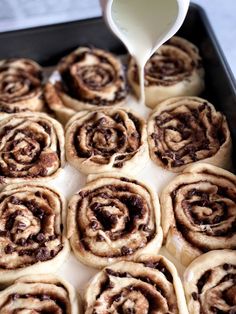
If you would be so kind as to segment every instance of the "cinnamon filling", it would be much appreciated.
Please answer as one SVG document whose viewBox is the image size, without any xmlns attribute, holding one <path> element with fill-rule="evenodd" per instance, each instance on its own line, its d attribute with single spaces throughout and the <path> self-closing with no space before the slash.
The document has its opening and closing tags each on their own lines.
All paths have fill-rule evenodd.
<svg viewBox="0 0 236 314">
<path fill-rule="evenodd" d="M 176 84 L 184 80 L 188 80 L 194 71 L 198 70 L 202 67 L 201 60 L 199 55 L 197 49 L 193 48 L 180 38 L 174 37 L 156 51 L 147 63 L 145 67 L 145 86 L 153 86 L 151 85 L 159 86 L 171 86 Z M 137 83 L 139 83 L 139 78 L 138 74 L 137 65 L 133 65 L 133 80 Z"/>
<path fill-rule="evenodd" d="M 226 141 L 226 131 L 223 125 L 224 121 L 222 116 L 214 115 L 207 103 L 204 103 L 196 109 L 191 108 L 186 104 L 186 112 L 178 112 L 181 111 L 177 108 L 170 111 L 165 111 L 155 117 L 155 126 L 154 133 L 150 134 L 155 147 L 155 154 L 157 159 L 162 163 L 164 167 L 177 167 L 201 160 L 215 155 L 220 148 Z"/>
<path fill-rule="evenodd" d="M 63 81 L 65 92 L 71 95 L 72 97 L 84 102 L 98 106 L 108 106 L 113 105 L 125 99 L 127 93 L 125 81 L 121 66 L 119 65 L 119 61 L 115 60 L 112 56 L 107 57 L 107 53 L 101 54 L 103 53 L 87 49 L 86 51 L 73 53 L 63 60 L 59 68 Z"/>
<path fill-rule="evenodd" d="M 22 311 L 26 310 L 31 310 L 32 312 L 32 307 L 27 308 L 27 304 L 25 306 L 25 301 L 30 301 L 34 304 L 37 304 L 35 310 L 40 311 L 40 313 L 47 314 L 51 313 L 52 314 L 62 313 L 63 314 L 69 314 L 68 310 L 67 301 L 63 299 L 63 297 L 56 293 L 51 292 L 49 291 L 45 293 L 41 293 L 40 290 L 38 293 L 20 294 L 18 293 L 10 294 L 6 301 L 2 306 L 2 309 L 10 307 L 11 305 L 15 303 L 17 307 L 18 302 L 20 307 L 20 309 L 15 308 L 14 313 L 19 310 Z M 20 305 L 22 301 L 25 307 L 26 306 L 26 308 L 22 308 Z M 40 309 L 38 306 L 38 302 L 40 302 Z M 13 311 L 8 312 L 13 314 Z"/>
<path fill-rule="evenodd" d="M 16 107 L 10 108 L 6 105 L 1 104 L 0 107 L 0 112 L 11 113 L 16 113 L 23 112 L 27 111 L 27 109 L 23 109 L 23 110 L 19 108 Z"/>
<path fill-rule="evenodd" d="M 147 267 L 153 268 L 156 269 L 164 274 L 166 278 L 169 282 L 173 283 L 173 279 L 172 275 L 162 260 L 160 260 L 156 262 L 154 261 L 146 262 L 143 264 Z"/>
<path fill-rule="evenodd" d="M 21 59 L 9 59 L 4 62 L 0 67 L 0 102 L 2 103 L 0 107 L 0 112 L 15 113 L 21 111 L 25 111 L 26 109 L 21 107 L 21 102 L 36 98 L 40 98 L 42 93 L 41 89 L 42 79 L 42 74 L 40 69 L 29 60 Z M 14 106 L 15 103 L 18 107 Z M 13 106 L 9 106 L 12 104 Z"/>
<path fill-rule="evenodd" d="M 203 240 L 198 239 L 198 233 L 207 237 L 215 237 L 216 241 L 219 238 L 224 237 L 230 239 L 235 233 L 236 220 L 234 211 L 232 209 L 232 203 L 236 204 L 236 192 L 231 188 L 223 187 L 219 187 L 213 183 L 203 179 L 201 182 L 193 182 L 189 185 L 183 184 L 174 190 L 171 195 L 176 224 L 178 230 L 185 239 L 191 244 L 199 249 L 203 252 L 208 252 L 211 248 L 211 243 Z M 219 247 L 215 247 L 215 249 L 223 248 L 219 241 Z M 235 249 L 236 248 L 236 244 L 230 248 Z M 191 226 L 186 227 L 186 223 Z"/>
<path fill-rule="evenodd" d="M 90 251 L 96 256 L 105 257 L 118 257 L 131 255 L 139 249 L 148 244 L 155 237 L 155 226 L 151 219 L 149 205 L 145 199 L 136 193 L 125 183 L 117 185 L 106 185 L 91 191 L 80 194 L 82 198 L 78 201 L 76 218 L 78 231 L 81 244 L 85 250 Z M 103 242 L 106 247 L 107 244 L 107 250 L 100 252 L 98 246 L 99 242 Z M 113 250 L 110 249 L 109 240 L 116 244 Z M 131 239 L 135 236 L 135 241 Z M 86 215 L 86 221 L 84 215 Z M 84 212 L 86 209 L 86 214 Z"/>
<path fill-rule="evenodd" d="M 158 310 L 161 313 L 178 313 L 176 298 L 172 284 L 166 284 L 166 278 L 163 277 L 162 280 L 157 279 L 153 279 L 141 273 L 135 276 L 128 272 L 122 271 L 115 271 L 109 268 L 105 268 L 106 278 L 100 283 L 100 291 L 96 298 L 96 302 L 93 308 L 94 313 L 102 313 L 104 304 L 105 301 L 107 309 L 115 309 L 119 313 L 151 313 Z M 116 287 L 116 281 L 112 282 L 114 277 L 119 277 L 122 288 Z M 126 282 L 125 287 L 121 282 Z"/>
<path fill-rule="evenodd" d="M 148 62 L 145 67 L 145 86 L 170 86 L 176 84 L 180 81 L 185 80 L 190 76 L 194 68 L 192 65 L 188 70 L 185 65 L 183 61 L 172 58 L 168 56 L 164 56 L 162 57 L 155 53 Z M 139 79 L 138 70 L 137 66 L 135 64 L 133 75 L 134 81 L 139 84 Z"/>
<path fill-rule="evenodd" d="M 111 157 L 115 154 L 120 154 L 115 158 L 114 167 L 121 168 L 126 160 L 130 160 L 138 150 L 141 144 L 141 124 L 138 118 L 136 118 L 133 114 L 129 113 L 124 115 L 124 113 L 121 114 L 117 113 L 111 116 L 103 114 L 103 118 L 100 113 L 96 113 L 91 117 L 82 125 L 74 132 L 73 143 L 79 158 L 88 158 L 92 161 L 99 164 L 108 164 Z"/>
<path fill-rule="evenodd" d="M 56 151 L 54 151 L 50 148 L 51 142 L 50 136 L 54 136 L 52 126 L 45 121 L 32 121 L 32 125 L 28 125 L 23 128 L 20 126 L 24 123 L 23 119 L 14 126 L 7 125 L 3 127 L 0 132 L 0 141 L 3 142 L 0 153 L 0 176 L 13 178 L 46 176 L 51 167 L 55 168 L 55 172 L 59 168 L 60 164 L 59 155 L 60 157 L 60 145 L 58 141 L 56 144 Z M 29 120 L 29 117 L 25 118 Z"/>
<path fill-rule="evenodd" d="M 6 255 L 6 261 L 3 257 L 0 261 L 0 267 L 4 269 L 14 269 L 19 268 L 36 263 L 36 262 L 49 260 L 57 255 L 63 247 L 61 234 L 55 230 L 55 214 L 52 208 L 49 207 L 50 201 L 45 194 L 41 200 L 33 199 L 31 193 L 28 198 L 23 197 L 19 198 L 13 195 L 9 197 L 3 196 L 0 200 L 1 221 L 0 224 L 0 244 Z M 18 260 L 16 259 L 16 255 L 18 256 Z"/>
<path fill-rule="evenodd" d="M 220 314 L 225 313 L 232 313 L 236 306 L 236 266 L 228 264 L 223 264 L 205 272 L 197 282 L 198 294 L 193 292 L 192 296 L 195 301 L 200 303 L 201 311 L 203 313 L 207 312 Z M 222 274 L 220 279 L 218 273 L 222 272 L 222 268 L 224 272 Z"/>
<path fill-rule="evenodd" d="M 20 73 L 11 74 L 11 72 L 6 74 L 1 79 L 1 68 L 0 70 L 0 101 L 8 103 L 12 103 L 26 99 L 30 98 L 32 93 L 37 92 L 37 89 L 41 87 L 41 82 L 38 80 L 30 81 L 30 77 L 26 74 L 24 72 Z"/>
</svg>

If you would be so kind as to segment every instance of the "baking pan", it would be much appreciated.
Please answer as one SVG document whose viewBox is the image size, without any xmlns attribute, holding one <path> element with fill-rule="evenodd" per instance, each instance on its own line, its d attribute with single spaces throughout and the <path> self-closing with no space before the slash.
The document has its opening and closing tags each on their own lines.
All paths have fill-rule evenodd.
<svg viewBox="0 0 236 314">
<path fill-rule="evenodd" d="M 0 33 L 0 58 L 19 57 L 28 57 L 34 59 L 46 67 L 55 65 L 61 57 L 81 45 L 89 45 L 109 50 L 117 54 L 126 54 L 124 46 L 111 33 L 101 18 L 87 20 L 67 23 L 24 30 L 2 33 Z M 233 76 L 227 64 L 203 10 L 197 5 L 191 4 L 187 17 L 179 33 L 179 35 L 188 39 L 198 46 L 200 50 L 206 72 L 206 90 L 202 96 L 205 97 L 214 104 L 217 108 L 226 114 L 231 130 L 234 143 L 236 143 L 236 90 Z M 57 273 L 72 284 L 77 289 L 83 294 L 83 290 L 91 278 L 98 271 L 90 267 L 84 265 L 77 261 L 74 255 L 70 254 L 67 259 L 59 269 Z M 60 192 L 68 199 L 76 192 L 83 187 L 86 181 L 85 175 L 77 171 L 67 163 L 62 173 L 55 179 L 50 181 L 48 185 L 55 188 Z M 152 186 L 158 193 L 172 178 L 175 174 L 166 171 L 159 167 L 152 168 L 151 160 L 142 172 L 137 175 L 137 179 Z M 185 268 L 162 247 L 160 253 L 169 258 L 175 264 L 181 277 Z"/>
<path fill-rule="evenodd" d="M 118 39 L 114 37 L 101 18 L 91 19 L 47 26 L 40 27 L 16 31 L 0 33 L 0 58 L 19 57 L 28 57 L 34 59 L 44 66 L 51 66 L 56 64 L 60 58 L 80 45 L 86 45 L 93 46 L 109 50 L 117 54 L 123 54 L 127 51 Z M 226 115 L 231 131 L 234 145 L 236 142 L 236 87 L 234 78 L 217 41 L 207 17 L 203 9 L 195 4 L 191 3 L 190 8 L 184 23 L 178 34 L 191 41 L 199 47 L 206 73 L 206 90 L 202 96 L 206 98 L 215 105 L 215 107 Z M 233 154 L 236 155 L 236 149 Z"/>
</svg>

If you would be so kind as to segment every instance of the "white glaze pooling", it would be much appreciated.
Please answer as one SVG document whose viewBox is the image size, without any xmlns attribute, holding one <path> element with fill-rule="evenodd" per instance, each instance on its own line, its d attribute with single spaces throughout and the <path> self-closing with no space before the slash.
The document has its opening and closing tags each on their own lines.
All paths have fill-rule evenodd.
<svg viewBox="0 0 236 314">
<path fill-rule="evenodd" d="M 136 61 L 138 66 L 140 85 L 140 103 L 144 105 L 145 101 L 144 84 L 144 67 L 147 61 L 156 50 L 166 41 L 175 34 L 181 25 L 187 12 L 189 0 L 136 0 L 109 0 L 105 12 L 108 24 L 112 30 L 123 42 Z"/>
</svg>

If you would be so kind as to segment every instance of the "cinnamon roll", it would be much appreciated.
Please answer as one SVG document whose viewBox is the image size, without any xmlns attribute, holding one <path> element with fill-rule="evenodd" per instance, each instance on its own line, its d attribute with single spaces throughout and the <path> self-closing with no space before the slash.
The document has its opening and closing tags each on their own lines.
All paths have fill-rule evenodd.
<svg viewBox="0 0 236 314">
<path fill-rule="evenodd" d="M 15 183 L 32 180 L 44 180 L 52 178 L 56 176 L 64 165 L 64 132 L 60 123 L 43 113 L 19 113 L 6 116 L 6 117 L 0 120 L 0 185 L 11 183 Z"/>
<path fill-rule="evenodd" d="M 57 276 L 49 274 L 45 275 L 41 275 L 25 276 L 18 279 L 10 286 L 1 292 L 0 293 L 0 314 L 33 313 L 44 313 L 57 314 L 61 313 L 66 314 L 78 314 L 82 313 L 77 295 L 75 290 L 68 282 Z"/>
<path fill-rule="evenodd" d="M 0 112 L 7 113 L 15 113 L 25 111 L 42 111 L 44 106 L 42 84 L 42 69 L 37 63 L 30 59 L 18 58 L 20 59 L 6 59 L 0 61 Z"/>
<path fill-rule="evenodd" d="M 85 293 L 85 314 L 90 314 L 95 313 L 99 314 L 104 313 L 170 313 L 188 314 L 187 308 L 181 281 L 173 264 L 163 257 L 164 256 L 148 256 L 144 259 L 136 262 L 122 261 L 105 268 L 92 279 Z"/>
<path fill-rule="evenodd" d="M 65 221 L 65 201 L 63 197 L 54 190 L 48 187 L 35 184 L 17 184 L 13 185 L 8 185 L 0 194 L 0 283 L 8 283 L 23 275 L 54 272 L 64 261 L 69 252 L 69 245 L 65 235 L 64 225 Z"/>
<path fill-rule="evenodd" d="M 107 171 L 114 171 L 121 170 L 125 172 L 130 171 L 134 172 L 143 168 L 149 157 L 147 141 L 146 124 L 144 120 L 129 110 L 119 109 L 107 109 L 103 110 L 89 112 L 83 111 L 73 116 L 66 126 L 66 156 L 69 163 L 76 168 L 84 173 L 99 173 Z"/>
<path fill-rule="evenodd" d="M 225 116 L 215 110 L 214 106 L 207 101 L 203 99 L 195 97 L 179 97 L 172 98 L 161 103 L 154 111 L 151 115 L 148 122 L 148 138 L 150 155 L 152 159 L 157 165 L 173 172 L 180 172 L 189 164 L 201 161 L 209 163 L 227 169 L 231 169 L 231 154 L 232 146 L 230 133 Z"/>
<path fill-rule="evenodd" d="M 208 164 L 199 164 L 201 163 L 187 167 L 183 173 L 178 176 L 162 191 L 160 200 L 162 212 L 162 225 L 164 236 L 164 243 L 168 251 L 178 259 L 182 264 L 187 265 L 197 257 L 205 252 L 218 249 L 236 249 L 236 176 L 227 171 Z"/>
<path fill-rule="evenodd" d="M 162 242 L 162 231 L 160 225 L 159 203 L 157 195 L 148 187 L 141 183 L 126 177 L 122 177 L 108 173 L 91 180 L 90 182 L 75 195 L 71 198 L 68 208 L 68 237 L 75 255 L 82 262 L 95 268 L 99 268 L 121 260 L 133 260 L 142 254 L 146 254 L 156 252 L 160 249 Z"/>
<path fill-rule="evenodd" d="M 62 59 L 58 66 L 58 70 L 61 76 L 61 82 L 58 81 L 53 85 L 49 83 L 46 87 L 46 91 L 45 96 L 49 106 L 59 118 L 64 120 L 73 114 L 81 110 L 94 109 L 102 107 L 109 107 L 123 104 L 127 96 L 127 92 L 124 71 L 120 60 L 108 52 L 100 49 L 81 47 Z"/>
<path fill-rule="evenodd" d="M 227 313 L 231 314 L 235 313 L 236 307 L 236 251 L 230 250 L 215 250 L 202 255 L 192 262 L 186 270 L 184 276 L 184 283 L 188 306 L 190 314 L 211 313 Z"/>
<path fill-rule="evenodd" d="M 204 71 L 202 65 L 202 61 L 197 47 L 185 39 L 175 36 L 174 36 L 157 50 L 149 60 L 146 65 L 144 70 L 145 76 L 145 95 L 146 105 L 149 107 L 154 108 L 159 102 L 171 97 L 180 96 L 195 96 L 200 95 L 204 88 Z M 136 95 L 139 95 L 140 90 L 137 66 L 134 59 L 132 58 L 129 64 L 128 71 L 128 80 Z"/>
</svg>

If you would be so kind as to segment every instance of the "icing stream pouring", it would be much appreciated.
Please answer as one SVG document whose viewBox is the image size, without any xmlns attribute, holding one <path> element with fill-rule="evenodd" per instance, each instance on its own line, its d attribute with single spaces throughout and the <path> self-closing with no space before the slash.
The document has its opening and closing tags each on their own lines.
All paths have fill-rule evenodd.
<svg viewBox="0 0 236 314">
<path fill-rule="evenodd" d="M 103 7 L 104 15 L 109 26 L 115 35 L 122 41 L 136 61 L 138 69 L 140 86 L 140 103 L 145 104 L 144 79 L 144 68 L 147 61 L 158 48 L 175 34 L 182 24 L 187 13 L 189 5 L 189 0 L 109 0 L 107 1 L 101 0 Z"/>
</svg>

